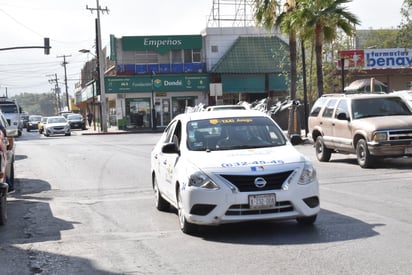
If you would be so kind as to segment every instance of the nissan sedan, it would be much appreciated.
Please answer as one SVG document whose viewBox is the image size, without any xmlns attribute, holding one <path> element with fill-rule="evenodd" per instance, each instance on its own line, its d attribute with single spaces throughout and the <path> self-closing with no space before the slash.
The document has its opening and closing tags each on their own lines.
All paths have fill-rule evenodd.
<svg viewBox="0 0 412 275">
<path fill-rule="evenodd" d="M 262 112 L 249 110 L 239 111 L 223 111 L 187 113 L 176 116 L 167 127 L 151 153 L 151 176 L 157 210 L 166 211 L 172 206 L 177 209 L 180 227 L 183 232 L 191 234 L 201 225 L 214 225 L 247 221 L 293 219 L 303 224 L 313 224 L 320 210 L 319 189 L 315 170 L 310 161 L 296 150 L 277 124 L 268 116 Z"/>
</svg>

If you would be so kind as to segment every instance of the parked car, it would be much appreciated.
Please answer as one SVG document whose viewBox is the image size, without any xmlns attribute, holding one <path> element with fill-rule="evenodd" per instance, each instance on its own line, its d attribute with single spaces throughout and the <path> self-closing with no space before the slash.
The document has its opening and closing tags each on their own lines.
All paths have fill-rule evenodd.
<svg viewBox="0 0 412 275">
<path fill-rule="evenodd" d="M 198 225 L 215 225 L 247 221 L 286 219 L 296 219 L 299 223 L 308 224 L 314 223 L 320 209 L 319 190 L 316 172 L 310 161 L 297 151 L 283 132 L 271 118 L 262 112 L 248 110 L 239 112 L 238 110 L 229 110 L 222 112 L 198 112 L 181 114 L 175 117 L 167 127 L 151 153 L 151 176 L 157 210 L 168 210 L 170 204 L 177 209 L 180 227 L 182 231 L 189 234 L 195 232 Z"/>
<path fill-rule="evenodd" d="M 39 134 L 43 134 L 44 129 L 44 125 L 47 121 L 47 118 L 49 117 L 42 117 L 42 118 L 38 124 L 38 130 Z"/>
<path fill-rule="evenodd" d="M 397 157 L 412 156 L 412 112 L 403 98 L 393 94 L 355 94 L 351 95 L 337 94 L 321 96 L 313 106 L 308 119 L 309 137 L 314 141 L 317 159 L 323 162 L 329 161 L 333 153 L 356 154 L 358 164 L 363 168 L 373 167 L 377 160 L 389 157 Z"/>
<path fill-rule="evenodd" d="M 40 115 L 30 115 L 29 118 L 29 120 L 26 127 L 27 132 L 30 132 L 32 130 L 36 130 L 40 129 L 38 127 L 40 120 L 41 122 L 42 116 Z"/>
<path fill-rule="evenodd" d="M 21 115 L 21 123 L 23 128 L 27 128 L 27 126 L 29 119 L 29 115 L 26 113 L 22 114 Z"/>
<path fill-rule="evenodd" d="M 71 129 L 79 129 L 86 130 L 86 122 L 84 118 L 81 114 L 68 114 L 66 118 L 70 125 Z"/>
<path fill-rule="evenodd" d="M 403 97 L 407 102 L 409 105 L 411 109 L 412 107 L 412 90 L 403 90 L 399 91 L 394 91 L 393 94 L 399 95 Z"/>
<path fill-rule="evenodd" d="M 66 136 L 70 136 L 71 135 L 71 131 L 69 123 L 63 116 L 50 116 L 52 117 L 48 117 L 46 121 L 43 125 L 43 132 L 44 136 L 49 137 L 47 136 L 62 134 Z"/>
<path fill-rule="evenodd" d="M 243 105 L 216 105 L 214 106 L 210 106 L 206 107 L 206 111 L 213 111 L 230 110 L 246 110 L 247 108 Z"/>
<path fill-rule="evenodd" d="M 0 174 L 0 225 L 4 225 L 7 220 L 7 193 L 14 190 L 14 170 L 15 152 L 15 148 L 14 137 L 18 135 L 18 129 L 9 125 L 6 118 L 2 112 L 0 112 Z"/>
</svg>

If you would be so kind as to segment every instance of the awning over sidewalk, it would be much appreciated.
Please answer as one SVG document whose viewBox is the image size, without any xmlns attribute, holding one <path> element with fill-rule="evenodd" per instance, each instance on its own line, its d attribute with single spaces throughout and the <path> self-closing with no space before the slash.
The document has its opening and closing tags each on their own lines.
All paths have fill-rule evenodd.
<svg viewBox="0 0 412 275">
<path fill-rule="evenodd" d="M 388 92 L 388 86 L 382 82 L 373 78 L 369 78 L 367 79 L 362 79 L 353 81 L 350 85 L 344 88 L 344 92 L 347 93 L 361 93 L 382 92 Z M 373 85 L 370 84 L 373 83 Z M 373 89 L 370 88 L 373 87 Z"/>
</svg>

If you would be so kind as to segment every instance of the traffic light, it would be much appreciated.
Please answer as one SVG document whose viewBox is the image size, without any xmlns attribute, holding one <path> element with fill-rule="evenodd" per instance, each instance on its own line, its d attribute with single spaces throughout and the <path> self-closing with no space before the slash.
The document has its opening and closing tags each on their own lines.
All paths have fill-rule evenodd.
<svg viewBox="0 0 412 275">
<path fill-rule="evenodd" d="M 45 55 L 49 55 L 50 53 L 50 47 L 51 49 L 50 44 L 49 38 L 44 38 L 44 53 Z"/>
</svg>

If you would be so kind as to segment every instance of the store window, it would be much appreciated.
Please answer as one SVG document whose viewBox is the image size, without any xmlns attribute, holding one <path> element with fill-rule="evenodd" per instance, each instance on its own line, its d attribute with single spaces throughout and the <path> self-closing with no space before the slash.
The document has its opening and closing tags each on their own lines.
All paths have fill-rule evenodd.
<svg viewBox="0 0 412 275">
<path fill-rule="evenodd" d="M 196 50 L 188 49 L 186 50 L 184 50 L 184 62 L 187 63 L 196 63 L 201 61 L 201 57 L 200 50 Z"/>
<path fill-rule="evenodd" d="M 185 112 L 187 107 L 194 107 L 197 99 L 197 96 L 183 96 L 179 97 L 172 97 L 172 111 L 173 117 L 177 115 Z"/>
<path fill-rule="evenodd" d="M 131 129 L 135 128 L 150 127 L 150 98 L 139 98 L 137 99 L 126 99 L 126 128 Z"/>
<path fill-rule="evenodd" d="M 173 50 L 172 53 L 172 63 L 183 63 L 182 52 L 181 50 Z"/>
</svg>

